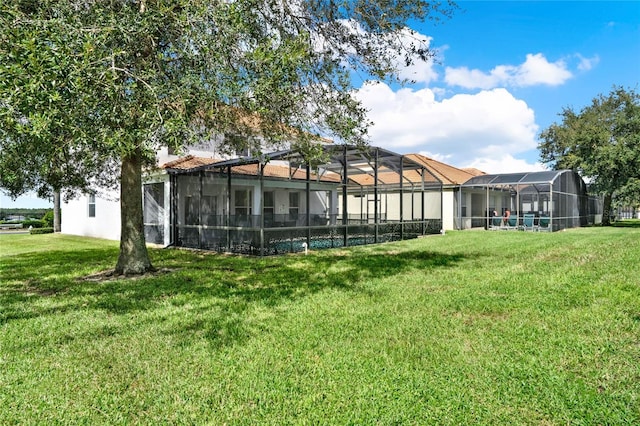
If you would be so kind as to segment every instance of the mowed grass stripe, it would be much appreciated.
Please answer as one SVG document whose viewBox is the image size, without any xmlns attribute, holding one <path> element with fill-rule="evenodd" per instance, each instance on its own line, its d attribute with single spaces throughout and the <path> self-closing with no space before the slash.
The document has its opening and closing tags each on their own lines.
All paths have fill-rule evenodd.
<svg viewBox="0 0 640 426">
<path fill-rule="evenodd" d="M 551 234 L 512 232 L 452 232 L 440 237 L 263 259 L 169 250 L 151 249 L 154 264 L 163 274 L 131 280 L 92 281 L 84 278 L 114 266 L 118 243 L 59 235 L 0 235 L 0 419 L 8 424 L 76 423 L 267 424 L 632 424 L 640 422 L 640 238 L 639 227 L 587 228 Z"/>
</svg>

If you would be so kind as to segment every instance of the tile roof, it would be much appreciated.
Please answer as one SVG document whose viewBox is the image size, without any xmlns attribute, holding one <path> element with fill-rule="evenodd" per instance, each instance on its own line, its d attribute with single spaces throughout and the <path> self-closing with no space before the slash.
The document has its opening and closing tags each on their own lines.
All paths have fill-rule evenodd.
<svg viewBox="0 0 640 426">
<path fill-rule="evenodd" d="M 293 169 L 290 177 L 290 168 L 286 166 L 266 164 L 263 171 L 264 177 L 281 178 L 285 179 L 306 180 L 306 169 L 302 168 L 294 170 Z M 259 172 L 258 164 L 252 164 L 232 167 L 232 173 L 239 174 L 257 176 Z M 340 182 L 340 176 L 334 173 L 329 173 L 320 177 L 320 181 L 335 182 Z M 315 173 L 311 173 L 310 178 L 313 182 L 317 180 L 317 176 Z"/>
<path fill-rule="evenodd" d="M 222 160 L 218 159 L 201 157 L 197 157 L 192 155 L 187 155 L 187 156 L 179 158 L 161 165 L 161 168 L 165 169 L 188 170 L 198 167 L 213 164 Z"/>
<path fill-rule="evenodd" d="M 460 169 L 425 156 L 418 154 L 408 154 L 406 157 L 422 165 L 432 173 L 446 185 L 459 185 L 474 177 L 485 173 L 475 168 Z M 224 160 L 213 158 L 198 157 L 189 155 L 164 164 L 161 168 L 187 171 L 194 168 L 214 164 Z M 267 164 L 264 169 L 264 177 L 301 180 L 306 180 L 306 170 L 302 168 L 291 171 L 289 167 L 271 164 Z M 231 167 L 233 174 L 252 176 L 257 176 L 259 172 L 257 163 Z M 378 173 L 378 179 L 380 184 L 398 184 L 398 174 L 385 168 L 381 168 Z M 360 185 L 366 186 L 374 184 L 374 179 L 372 175 L 362 174 L 349 176 L 351 181 Z M 406 180 L 415 183 L 421 182 L 422 178 L 418 172 L 413 170 L 409 170 L 404 173 Z M 340 175 L 329 172 L 321 176 L 320 180 L 326 182 L 340 182 Z M 317 174 L 311 173 L 311 180 L 318 181 Z"/>
<path fill-rule="evenodd" d="M 467 172 L 472 174 L 475 176 L 485 175 L 486 173 L 476 168 L 470 167 L 468 168 L 462 168 L 462 170 L 467 171 Z"/>
<path fill-rule="evenodd" d="M 264 130 L 269 129 L 274 130 L 278 133 L 290 136 L 294 138 L 303 135 L 311 140 L 324 144 L 333 144 L 333 140 L 313 134 L 285 124 L 278 121 L 273 121 L 274 117 L 269 117 L 264 114 L 244 110 L 240 108 L 221 103 L 216 103 L 209 109 L 203 109 L 196 112 L 200 118 L 205 119 L 214 115 L 221 119 L 221 123 L 226 121 L 230 126 L 228 130 L 231 133 L 237 130 L 255 132 L 259 134 Z M 228 132 L 223 130 L 224 134 Z"/>
<path fill-rule="evenodd" d="M 378 184 L 396 185 L 399 184 L 399 174 L 394 171 L 382 168 L 378 172 Z M 374 176 L 369 174 L 361 174 L 349 176 L 350 180 L 362 186 L 370 186 L 374 185 Z M 406 170 L 404 173 L 404 179 L 403 184 L 407 184 L 407 181 L 413 183 L 422 183 L 422 177 L 419 171 L 413 170 Z M 436 181 L 432 177 L 425 173 L 425 183 L 433 183 Z"/>
<path fill-rule="evenodd" d="M 164 164 L 161 167 L 165 169 L 182 170 L 187 171 L 194 168 L 214 164 L 224 160 L 212 158 L 197 157 L 192 155 L 188 155 Z M 306 180 L 306 169 L 302 168 L 294 170 L 290 177 L 290 167 L 278 165 L 268 164 L 264 168 L 264 176 L 266 177 L 301 180 Z M 259 168 L 258 164 L 249 164 L 232 167 L 232 174 L 255 176 L 259 175 Z M 331 182 L 340 182 L 340 176 L 334 173 L 326 173 L 320 177 L 320 181 Z M 317 176 L 315 173 L 311 173 L 310 179 L 316 182 Z"/>
<path fill-rule="evenodd" d="M 405 156 L 418 163 L 421 164 L 442 181 L 443 185 L 457 185 L 462 184 L 474 177 L 484 173 L 477 169 L 460 169 L 425 156 L 418 154 L 409 154 Z"/>
</svg>

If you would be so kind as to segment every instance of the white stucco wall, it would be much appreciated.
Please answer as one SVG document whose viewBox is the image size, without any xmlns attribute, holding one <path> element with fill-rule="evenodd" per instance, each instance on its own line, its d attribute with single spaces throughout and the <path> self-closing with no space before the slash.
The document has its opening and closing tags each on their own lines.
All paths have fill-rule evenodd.
<svg viewBox="0 0 640 426">
<path fill-rule="evenodd" d="M 120 219 L 120 206 L 117 192 L 109 192 L 111 193 L 95 196 L 95 217 L 89 217 L 89 199 L 88 195 L 83 195 L 62 205 L 61 233 L 65 234 L 85 236 L 115 240 L 119 240 L 121 228 Z"/>
<path fill-rule="evenodd" d="M 388 220 L 400 220 L 400 195 L 396 192 L 389 193 L 381 192 L 379 195 L 379 214 Z M 373 217 L 374 212 L 373 193 L 362 196 L 357 196 L 350 194 L 347 198 L 347 208 L 350 215 L 368 214 Z M 403 193 L 403 220 L 420 219 L 422 215 L 421 205 L 422 201 L 422 193 L 418 191 Z M 424 198 L 424 215 L 425 219 L 440 218 L 441 212 L 441 204 L 440 191 L 436 192 L 426 192 Z M 445 208 L 443 209 L 444 223 L 451 227 L 446 229 L 453 229 L 453 197 L 451 191 L 443 193 L 443 202 L 445 203 Z M 444 194 L 448 194 L 448 198 L 444 196 Z"/>
<path fill-rule="evenodd" d="M 442 198 L 442 210 L 443 230 L 455 230 L 454 220 L 456 213 L 454 210 L 455 206 L 454 199 L 454 193 L 453 189 L 446 188 L 448 189 L 443 189 Z"/>
<path fill-rule="evenodd" d="M 265 180 L 262 187 L 264 191 L 274 191 L 274 206 L 276 214 L 289 214 L 289 192 L 297 192 L 299 196 L 299 214 L 306 214 L 306 183 L 298 181 L 283 181 Z M 230 215 L 235 215 L 236 195 L 236 190 L 251 190 L 251 209 L 252 215 L 259 215 L 261 211 L 261 204 L 260 182 L 256 179 L 232 178 L 231 183 Z M 227 178 L 207 178 L 203 179 L 202 195 L 217 196 L 217 215 L 226 215 L 228 210 Z M 335 192 L 335 185 L 329 184 L 324 184 L 313 182 L 311 186 L 310 209 L 313 214 L 323 214 L 329 211 L 331 192 Z M 184 223 L 184 198 L 190 195 L 198 197 L 200 192 L 200 179 L 196 176 L 181 176 L 178 180 L 178 223 Z"/>
</svg>

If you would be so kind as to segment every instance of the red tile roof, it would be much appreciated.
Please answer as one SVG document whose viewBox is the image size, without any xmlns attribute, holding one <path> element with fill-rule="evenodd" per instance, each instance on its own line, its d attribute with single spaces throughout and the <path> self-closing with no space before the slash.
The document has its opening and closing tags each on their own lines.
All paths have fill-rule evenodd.
<svg viewBox="0 0 640 426">
<path fill-rule="evenodd" d="M 198 167 L 213 164 L 222 160 L 213 158 L 197 157 L 191 155 L 187 155 L 187 156 L 179 158 L 161 165 L 161 168 L 167 169 L 188 170 Z"/>
<path fill-rule="evenodd" d="M 472 174 L 475 176 L 485 175 L 486 173 L 476 168 L 468 167 L 470 168 L 462 168 L 462 170 L 467 171 L 467 172 Z"/>
<path fill-rule="evenodd" d="M 405 156 L 417 163 L 422 165 L 446 185 L 459 185 L 474 177 L 485 173 L 477 169 L 460 169 L 425 156 L 418 154 L 409 154 Z M 221 161 L 220 159 L 199 157 L 189 155 L 167 163 L 160 167 L 167 169 L 188 170 L 198 167 L 214 164 Z M 267 164 L 264 169 L 264 177 L 302 180 L 306 180 L 306 170 L 302 168 L 293 170 L 286 166 Z M 258 164 L 246 164 L 232 167 L 232 174 L 255 176 L 259 174 Z M 386 184 L 399 184 L 398 174 L 385 168 L 380 168 L 378 174 L 379 183 Z M 374 185 L 374 179 L 372 175 L 363 174 L 350 176 L 350 180 L 360 185 Z M 414 170 L 407 170 L 405 174 L 405 179 L 414 183 L 418 183 L 422 181 L 420 173 Z M 340 182 L 340 176 L 335 173 L 325 173 L 319 180 L 327 182 Z M 311 173 L 311 180 L 317 180 L 317 174 Z"/>
<path fill-rule="evenodd" d="M 484 173 L 476 169 L 460 169 L 420 154 L 410 154 L 405 156 L 425 167 L 446 185 L 458 185 L 464 183 L 471 178 Z"/>
<path fill-rule="evenodd" d="M 160 167 L 167 169 L 183 170 L 187 171 L 197 167 L 215 164 L 223 160 L 211 158 L 196 157 L 192 155 L 188 155 L 164 164 Z M 291 171 L 291 177 L 289 167 L 279 165 L 267 164 L 264 168 L 264 176 L 266 177 L 302 180 L 306 180 L 306 169 L 302 168 Z M 232 167 L 232 174 L 252 176 L 258 176 L 259 172 L 259 164 L 246 164 Z M 326 173 L 320 177 L 320 181 L 331 182 L 340 182 L 340 176 L 334 173 Z M 317 176 L 315 173 L 311 173 L 310 179 L 316 182 Z"/>
</svg>

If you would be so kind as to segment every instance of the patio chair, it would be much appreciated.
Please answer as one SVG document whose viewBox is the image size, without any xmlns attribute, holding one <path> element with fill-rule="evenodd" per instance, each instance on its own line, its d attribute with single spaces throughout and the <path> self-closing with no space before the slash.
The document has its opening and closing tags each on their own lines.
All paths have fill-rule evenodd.
<svg viewBox="0 0 640 426">
<path fill-rule="evenodd" d="M 523 230 L 528 231 L 535 231 L 538 229 L 537 228 L 534 223 L 535 218 L 535 214 L 524 214 L 523 217 Z"/>
<path fill-rule="evenodd" d="M 502 222 L 502 218 L 498 216 L 493 216 L 491 219 L 491 224 L 490 229 L 493 230 L 497 230 L 501 228 Z"/>
<path fill-rule="evenodd" d="M 550 219 L 548 216 L 542 216 L 539 218 L 538 231 L 551 232 Z"/>
<path fill-rule="evenodd" d="M 507 229 L 510 230 L 517 230 L 518 228 L 517 224 L 518 220 L 518 218 L 514 216 L 510 216 L 507 223 Z"/>
</svg>

